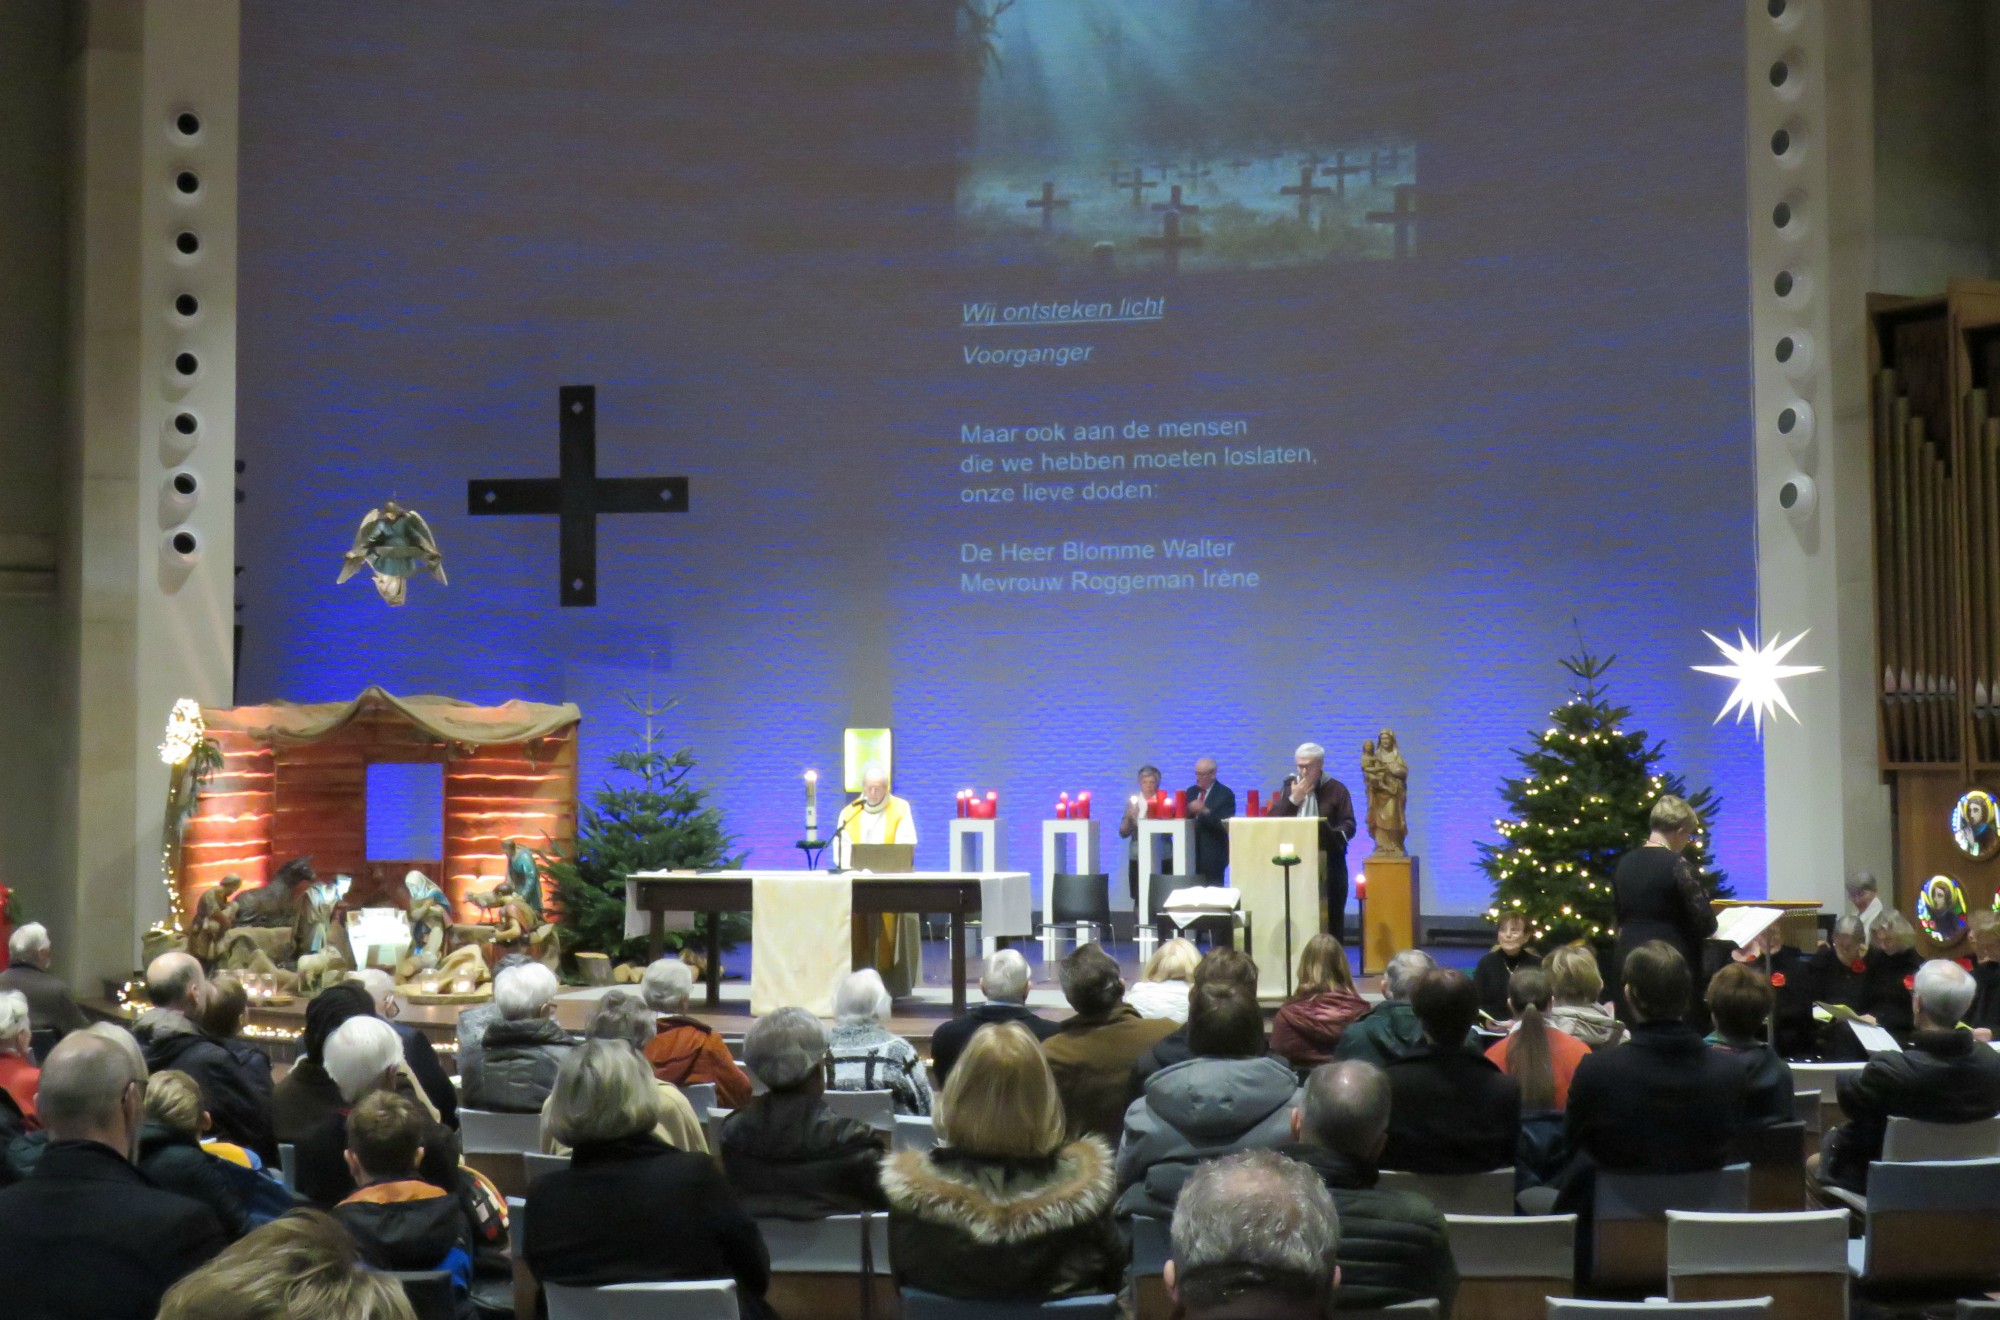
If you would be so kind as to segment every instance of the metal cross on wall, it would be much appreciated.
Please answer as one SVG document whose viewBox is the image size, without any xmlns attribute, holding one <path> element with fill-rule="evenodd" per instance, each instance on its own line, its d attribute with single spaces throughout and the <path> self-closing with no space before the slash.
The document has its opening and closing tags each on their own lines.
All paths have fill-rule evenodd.
<svg viewBox="0 0 2000 1320">
<path fill-rule="evenodd" d="M 595 386 L 561 386 L 559 393 L 559 475 L 552 479 L 474 479 L 468 482 L 468 513 L 475 516 L 552 515 L 559 517 L 560 604 L 565 607 L 596 605 L 597 592 L 596 555 L 596 516 L 615 513 L 686 513 L 691 505 L 687 477 L 605 478 L 596 475 Z"/>
</svg>

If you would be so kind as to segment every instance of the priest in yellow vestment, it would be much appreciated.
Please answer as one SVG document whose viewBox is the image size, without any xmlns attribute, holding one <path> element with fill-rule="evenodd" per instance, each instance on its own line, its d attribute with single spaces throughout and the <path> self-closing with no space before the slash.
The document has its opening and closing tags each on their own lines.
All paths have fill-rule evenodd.
<svg viewBox="0 0 2000 1320">
<path fill-rule="evenodd" d="M 887 770 L 877 764 L 864 769 L 861 796 L 846 806 L 840 816 L 836 847 L 841 866 L 849 865 L 851 844 L 914 844 L 918 841 L 910 803 L 890 793 Z M 899 914 L 869 921 L 865 931 L 857 920 L 855 966 L 872 965 L 880 971 L 892 996 L 907 995 L 921 980 L 921 930 L 917 914 Z"/>
</svg>

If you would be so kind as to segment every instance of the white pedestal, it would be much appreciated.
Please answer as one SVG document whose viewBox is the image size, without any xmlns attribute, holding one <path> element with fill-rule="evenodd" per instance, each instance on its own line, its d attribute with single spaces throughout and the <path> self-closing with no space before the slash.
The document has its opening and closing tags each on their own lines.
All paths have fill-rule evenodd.
<svg viewBox="0 0 2000 1320">
<path fill-rule="evenodd" d="M 1042 824 L 1043 938 L 1045 960 L 1053 963 L 1055 944 L 1052 904 L 1054 878 L 1058 873 L 1081 874 L 1097 874 L 1100 851 L 1100 823 L 1094 819 L 1045 819 Z M 1071 841 L 1073 854 L 1070 867 L 1066 869 L 1061 865 L 1062 843 L 1066 837 Z M 1086 937 L 1078 934 L 1077 943 L 1089 942 Z"/>
<path fill-rule="evenodd" d="M 954 871 L 973 873 L 997 872 L 1001 870 L 998 820 L 953 817 L 949 822 L 948 839 L 949 868 Z M 996 937 L 986 933 L 986 924 L 982 918 L 977 924 L 980 928 L 982 957 L 991 957 L 999 946 Z"/>
<path fill-rule="evenodd" d="M 1139 887 L 1136 940 L 1141 958 L 1149 957 L 1156 940 L 1153 924 L 1150 877 L 1156 873 L 1193 877 L 1193 821 L 1186 819 L 1147 819 L 1139 822 L 1133 845 L 1138 851 L 1138 881 Z M 1161 856 L 1163 843 L 1170 851 L 1172 860 L 1163 862 Z"/>
</svg>

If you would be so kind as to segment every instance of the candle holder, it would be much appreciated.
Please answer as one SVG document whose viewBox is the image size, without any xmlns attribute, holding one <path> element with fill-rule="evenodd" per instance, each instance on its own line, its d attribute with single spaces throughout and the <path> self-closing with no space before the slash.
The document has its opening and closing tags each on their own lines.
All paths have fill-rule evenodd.
<svg viewBox="0 0 2000 1320">
<path fill-rule="evenodd" d="M 1270 860 L 1284 870 L 1284 884 L 1285 914 L 1284 918 L 1285 942 L 1286 991 L 1288 996 L 1292 995 L 1295 972 L 1293 953 L 1293 932 L 1291 873 L 1301 860 L 1296 853 L 1279 853 Z"/>
<path fill-rule="evenodd" d="M 821 858 L 828 846 L 828 841 L 815 838 L 799 840 L 795 845 L 805 855 L 805 869 L 810 870 L 818 870 L 821 866 Z"/>
</svg>

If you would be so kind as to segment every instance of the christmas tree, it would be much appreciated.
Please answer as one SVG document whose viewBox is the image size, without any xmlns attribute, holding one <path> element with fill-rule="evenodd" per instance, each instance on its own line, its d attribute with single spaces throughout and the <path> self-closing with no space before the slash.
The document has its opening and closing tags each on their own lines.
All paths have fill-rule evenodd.
<svg viewBox="0 0 2000 1320">
<path fill-rule="evenodd" d="M 650 695 L 644 705 L 628 698 L 628 704 L 646 717 L 641 745 L 612 755 L 612 767 L 637 781 L 620 787 L 606 782 L 581 811 L 574 855 L 538 854 L 546 874 L 554 879 L 565 948 L 605 953 L 613 959 L 644 959 L 647 941 L 625 939 L 625 880 L 632 872 L 665 869 L 705 869 L 740 865 L 741 857 L 727 855 L 733 839 L 724 830 L 720 811 L 704 804 L 709 792 L 689 782 L 696 760 L 688 748 L 669 754 L 658 750 L 654 719 L 679 703 L 654 704 Z M 747 918 L 733 913 L 724 921 L 724 934 L 731 942 L 747 933 Z M 698 931 L 667 931 L 666 945 L 676 949 L 695 938 L 705 917 L 697 917 Z"/>
<path fill-rule="evenodd" d="M 1649 811 L 1661 795 L 1681 796 L 1697 811 L 1702 824 L 1688 855 L 1711 898 L 1730 896 L 1725 875 L 1715 868 L 1709 842 L 1722 804 L 1708 788 L 1690 794 L 1681 777 L 1660 768 L 1665 745 L 1626 725 L 1633 712 L 1608 700 L 1603 677 L 1617 657 L 1599 658 L 1580 645 L 1578 655 L 1561 661 L 1575 681 L 1572 698 L 1552 712 L 1550 724 L 1529 749 L 1516 751 L 1526 775 L 1506 780 L 1500 791 L 1511 816 L 1494 822 L 1505 843 L 1480 845 L 1481 867 L 1495 888 L 1487 919 L 1518 913 L 1528 919 L 1531 938 L 1546 948 L 1580 939 L 1608 947 L 1615 934 L 1611 879 L 1617 859 L 1649 838 Z"/>
</svg>

